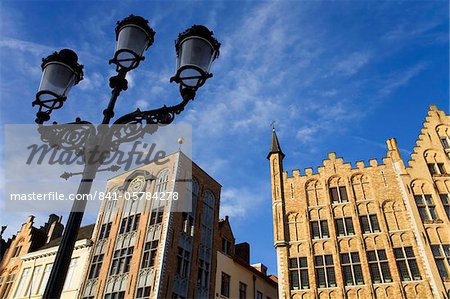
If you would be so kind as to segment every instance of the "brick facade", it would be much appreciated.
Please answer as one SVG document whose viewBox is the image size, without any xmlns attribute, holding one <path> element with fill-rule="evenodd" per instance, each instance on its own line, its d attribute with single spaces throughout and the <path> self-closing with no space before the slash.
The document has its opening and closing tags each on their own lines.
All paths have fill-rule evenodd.
<svg viewBox="0 0 450 299">
<path fill-rule="evenodd" d="M 408 166 L 403 161 L 395 139 L 389 139 L 387 154 L 379 164 L 374 158 L 367 164 L 358 161 L 354 167 L 331 152 L 316 172 L 309 167 L 301 174 L 299 170 L 294 170 L 290 176 L 283 169 L 283 155 L 275 131 L 273 132 L 271 149 L 269 155 L 271 173 L 274 239 L 277 255 L 279 286 L 279 298 L 433 298 L 448 298 L 450 267 L 450 229 L 449 224 L 450 162 L 450 117 L 432 105 Z"/>
<path fill-rule="evenodd" d="M 214 296 L 214 276 L 216 264 L 216 252 L 220 241 L 217 237 L 221 186 L 212 178 L 182 153 L 178 152 L 166 157 L 166 161 L 163 165 L 152 163 L 112 178 L 108 182 L 106 190 L 117 197 L 117 201 L 105 200 L 101 208 L 94 233 L 95 242 L 90 259 L 90 266 L 85 274 L 85 281 L 81 298 L 210 298 Z M 189 212 L 174 211 L 174 201 L 142 200 L 135 208 L 130 208 L 130 200 L 125 200 L 126 192 L 139 189 L 150 194 L 157 192 L 175 191 L 183 193 L 183 188 L 188 190 L 182 196 L 192 197 L 193 209 Z M 202 275 L 206 275 L 203 285 L 198 278 Z M 206 271 L 199 274 L 201 264 Z M 192 170 L 192 183 L 190 174 Z"/>
</svg>

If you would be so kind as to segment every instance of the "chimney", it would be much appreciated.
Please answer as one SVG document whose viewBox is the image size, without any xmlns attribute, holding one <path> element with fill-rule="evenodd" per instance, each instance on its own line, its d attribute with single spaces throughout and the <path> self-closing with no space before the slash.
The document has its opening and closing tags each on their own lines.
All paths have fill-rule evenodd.
<svg viewBox="0 0 450 299">
<path fill-rule="evenodd" d="M 249 243 L 245 242 L 234 245 L 236 246 L 235 247 L 235 256 L 246 262 L 248 265 L 250 262 L 250 247 Z"/>
<path fill-rule="evenodd" d="M 260 272 L 265 276 L 267 276 L 267 268 L 264 264 L 261 263 L 250 265 L 254 268 Z"/>
<path fill-rule="evenodd" d="M 42 228 L 44 232 L 47 236 L 46 243 L 48 243 L 53 240 L 57 238 L 62 236 L 62 234 L 64 227 L 62 223 L 61 222 L 62 218 L 54 214 L 50 214 L 47 222 Z"/>
</svg>

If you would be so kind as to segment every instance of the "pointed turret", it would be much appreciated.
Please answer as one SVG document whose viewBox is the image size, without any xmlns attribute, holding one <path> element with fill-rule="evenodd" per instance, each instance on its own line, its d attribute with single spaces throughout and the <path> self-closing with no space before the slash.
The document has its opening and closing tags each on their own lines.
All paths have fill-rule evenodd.
<svg viewBox="0 0 450 299">
<path fill-rule="evenodd" d="M 281 155 L 281 159 L 285 158 L 285 154 L 283 153 L 279 144 L 278 138 L 274 127 L 273 129 L 271 143 L 269 154 L 268 153 L 267 159 L 270 159 L 270 156 L 273 154 L 278 153 Z"/>
</svg>

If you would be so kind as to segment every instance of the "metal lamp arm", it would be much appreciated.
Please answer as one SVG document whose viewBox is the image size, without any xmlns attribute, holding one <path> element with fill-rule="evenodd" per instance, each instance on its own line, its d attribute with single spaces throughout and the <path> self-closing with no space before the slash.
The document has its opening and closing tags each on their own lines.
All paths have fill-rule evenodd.
<svg viewBox="0 0 450 299">
<path fill-rule="evenodd" d="M 169 124 L 174 120 L 175 116 L 181 113 L 190 101 L 194 99 L 195 95 L 195 91 L 188 89 L 184 89 L 181 93 L 183 100 L 178 104 L 171 106 L 167 106 L 165 105 L 157 109 L 142 111 L 139 108 L 135 111 L 125 115 L 119 118 L 113 123 L 114 125 L 129 124 L 144 124 L 153 125 L 160 124 L 164 125 Z"/>
</svg>

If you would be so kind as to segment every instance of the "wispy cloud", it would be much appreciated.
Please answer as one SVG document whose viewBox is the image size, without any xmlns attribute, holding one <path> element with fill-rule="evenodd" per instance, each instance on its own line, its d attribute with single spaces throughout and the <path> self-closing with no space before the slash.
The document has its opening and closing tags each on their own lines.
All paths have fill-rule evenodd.
<svg viewBox="0 0 450 299">
<path fill-rule="evenodd" d="M 396 71 L 390 74 L 386 79 L 382 80 L 381 84 L 380 95 L 386 96 L 390 94 L 396 90 L 408 84 L 410 80 L 417 76 L 421 72 L 427 68 L 427 64 L 423 62 L 420 62 L 410 67 L 405 70 L 400 71 Z"/>
</svg>

